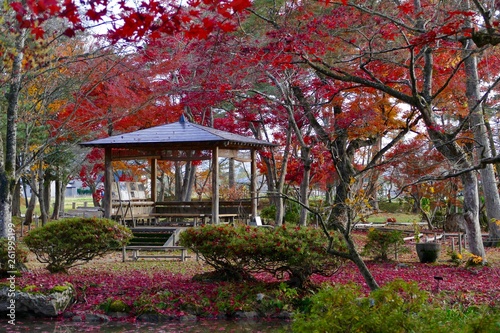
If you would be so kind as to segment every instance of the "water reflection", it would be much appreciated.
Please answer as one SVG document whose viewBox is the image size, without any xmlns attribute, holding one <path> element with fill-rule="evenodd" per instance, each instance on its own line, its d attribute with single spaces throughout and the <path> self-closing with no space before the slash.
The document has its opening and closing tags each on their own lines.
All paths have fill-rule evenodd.
<svg viewBox="0 0 500 333">
<path fill-rule="evenodd" d="M 114 322 L 94 324 L 88 323 L 80 323 L 53 321 L 42 321 L 16 320 L 16 326 L 8 324 L 7 321 L 0 321 L 0 332 L 13 333 L 17 332 L 21 333 L 34 332 L 40 333 L 44 332 L 51 333 L 94 332 L 136 332 L 195 333 L 220 332 L 231 332 L 238 333 L 242 332 L 263 333 L 275 333 L 288 331 L 289 323 L 281 321 L 252 321 L 248 320 L 230 321 L 219 320 L 215 321 L 206 320 L 200 321 L 157 323 L 128 323 Z"/>
</svg>

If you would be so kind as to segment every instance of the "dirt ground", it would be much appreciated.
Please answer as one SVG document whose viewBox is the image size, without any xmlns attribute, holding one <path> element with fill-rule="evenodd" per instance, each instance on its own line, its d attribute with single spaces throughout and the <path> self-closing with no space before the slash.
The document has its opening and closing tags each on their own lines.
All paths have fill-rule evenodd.
<svg viewBox="0 0 500 333">
<path fill-rule="evenodd" d="M 179 261 L 176 259 L 141 259 L 137 262 L 130 259 L 131 253 L 129 250 L 125 263 L 122 260 L 122 251 L 114 251 L 102 257 L 95 258 L 81 267 L 93 266 L 95 268 L 101 268 L 103 269 L 110 268 L 110 264 L 115 264 L 119 267 L 130 266 L 134 266 L 141 263 L 152 262 Z M 459 252 L 458 237 L 448 238 L 438 240 L 442 245 L 441 253 L 437 264 L 451 264 L 451 256 L 452 248 L 455 252 Z M 415 241 L 412 239 L 405 242 L 409 251 L 405 253 L 399 253 L 397 259 L 392 252 L 389 257 L 391 260 L 404 263 L 418 262 L 418 258 L 415 249 Z M 489 247 L 485 249 L 489 267 L 500 267 L 500 247 Z M 28 256 L 28 261 L 25 265 L 30 269 L 42 269 L 47 265 L 44 263 L 40 263 L 34 254 L 30 252 Z M 366 230 L 357 230 L 354 236 L 358 244 L 361 252 L 366 235 Z M 462 246 L 461 252 L 464 258 L 471 254 Z M 189 261 L 196 261 L 196 255 L 191 252 L 190 257 L 185 260 Z M 434 237 L 434 233 L 429 233 L 427 237 Z M 365 259 L 370 260 L 371 258 L 367 256 Z M 451 245 L 454 240 L 454 246 Z"/>
</svg>

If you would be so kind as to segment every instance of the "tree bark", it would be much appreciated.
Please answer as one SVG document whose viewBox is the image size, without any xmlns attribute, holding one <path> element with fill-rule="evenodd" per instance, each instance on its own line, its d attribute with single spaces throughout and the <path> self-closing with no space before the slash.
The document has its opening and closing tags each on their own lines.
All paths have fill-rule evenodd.
<svg viewBox="0 0 500 333">
<path fill-rule="evenodd" d="M 45 185 L 43 174 L 42 165 L 43 164 L 40 160 L 39 165 L 39 171 L 38 169 L 39 177 L 38 187 L 39 191 L 38 196 L 40 212 L 40 217 L 42 225 L 43 226 L 45 226 L 48 221 L 48 216 L 46 208 Z"/>
<path fill-rule="evenodd" d="M 13 58 L 12 68 L 9 89 L 7 96 L 7 126 L 6 133 L 5 152 L 1 149 L 0 164 L 0 237 L 8 238 L 12 225 L 12 205 L 14 188 L 18 178 L 16 171 L 17 130 L 18 107 L 19 95 L 21 87 L 22 71 L 22 62 L 24 57 L 25 31 L 20 30 L 15 42 L 15 54 Z"/>
<path fill-rule="evenodd" d="M 479 88 L 479 79 L 477 69 L 477 60 L 475 54 L 472 53 L 471 47 L 473 43 L 470 40 L 466 42 L 464 53 L 465 61 L 466 87 L 466 93 L 468 100 L 468 105 L 471 115 L 470 120 L 474 135 L 475 140 L 480 146 L 477 158 L 489 158 L 492 156 L 483 114 Z M 494 246 L 500 239 L 500 227 L 497 223 L 500 219 L 500 199 L 493 165 L 487 164 L 484 168 L 480 169 L 481 181 L 483 190 L 489 229 L 489 236 L 485 246 Z"/>
<path fill-rule="evenodd" d="M 301 158 L 303 162 L 303 166 L 304 168 L 302 180 L 300 186 L 300 196 L 299 200 L 303 203 L 304 207 L 301 207 L 299 224 L 306 227 L 308 218 L 308 210 L 305 207 L 310 207 L 309 206 L 309 189 L 310 181 L 311 167 L 312 161 L 310 157 L 310 147 L 302 146 L 301 149 Z"/>
<path fill-rule="evenodd" d="M 61 204 L 63 194 L 62 187 L 62 182 L 58 177 L 55 182 L 55 197 L 53 211 L 51 217 L 51 219 L 55 220 L 59 219 Z"/>
<path fill-rule="evenodd" d="M 290 151 L 289 153 L 291 142 L 291 130 L 292 129 L 288 128 L 285 148 L 284 150 L 282 164 L 279 173 L 276 189 L 276 196 L 275 200 L 276 208 L 276 213 L 275 217 L 276 225 L 281 226 L 284 221 L 285 211 L 284 200 L 281 195 L 284 191 L 285 179 L 288 162 Z"/>
<path fill-rule="evenodd" d="M 19 179 L 17 181 L 14 189 L 13 198 L 12 215 L 17 217 L 21 217 L 21 183 Z"/>
<path fill-rule="evenodd" d="M 229 158 L 228 173 L 228 184 L 229 188 L 234 188 L 235 184 L 236 186 L 235 175 L 235 162 L 234 158 Z"/>
<path fill-rule="evenodd" d="M 33 217 L 34 211 L 36 207 L 36 202 L 37 202 L 35 193 L 32 191 L 28 205 L 25 215 L 25 219 L 24 224 L 26 225 L 30 225 L 33 221 Z"/>
</svg>

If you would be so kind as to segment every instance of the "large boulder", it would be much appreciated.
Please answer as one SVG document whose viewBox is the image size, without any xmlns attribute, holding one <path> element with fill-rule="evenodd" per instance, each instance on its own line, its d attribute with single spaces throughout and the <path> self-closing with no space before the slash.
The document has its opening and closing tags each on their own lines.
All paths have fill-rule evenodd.
<svg viewBox="0 0 500 333">
<path fill-rule="evenodd" d="M 76 295 L 74 287 L 70 284 L 65 284 L 67 285 L 55 287 L 50 294 L 45 294 L 25 292 L 16 290 L 14 291 L 8 286 L 0 287 L 0 311 L 13 312 L 16 316 L 31 315 L 46 317 L 55 317 L 62 313 L 73 301 Z M 13 305 L 15 303 L 15 310 L 14 312 Z"/>
</svg>

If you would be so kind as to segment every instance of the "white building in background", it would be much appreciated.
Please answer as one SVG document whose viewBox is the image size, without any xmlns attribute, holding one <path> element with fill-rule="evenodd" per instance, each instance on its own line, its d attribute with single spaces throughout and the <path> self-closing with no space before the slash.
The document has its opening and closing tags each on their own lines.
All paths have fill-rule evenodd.
<svg viewBox="0 0 500 333">
<path fill-rule="evenodd" d="M 66 186 L 65 193 L 65 197 L 67 198 L 76 197 L 80 195 L 78 192 L 79 189 L 83 189 L 83 185 L 82 181 L 78 179 L 74 179 L 69 182 Z M 30 198 L 32 193 L 31 188 L 28 184 L 25 184 L 25 190 L 22 186 L 21 191 L 21 196 L 23 197 Z M 51 182 L 51 198 L 55 197 L 55 182 Z"/>
</svg>

